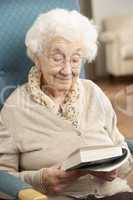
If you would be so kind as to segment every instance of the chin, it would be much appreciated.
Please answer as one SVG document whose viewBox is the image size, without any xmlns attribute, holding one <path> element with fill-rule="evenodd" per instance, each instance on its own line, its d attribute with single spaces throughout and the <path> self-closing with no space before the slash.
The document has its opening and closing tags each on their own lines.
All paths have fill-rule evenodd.
<svg viewBox="0 0 133 200">
<path fill-rule="evenodd" d="M 55 83 L 56 89 L 62 91 L 60 90 L 65 91 L 66 89 L 68 92 L 71 87 L 71 84 L 67 85 L 63 84 L 65 85 L 61 84 L 63 85 L 56 85 Z"/>
</svg>

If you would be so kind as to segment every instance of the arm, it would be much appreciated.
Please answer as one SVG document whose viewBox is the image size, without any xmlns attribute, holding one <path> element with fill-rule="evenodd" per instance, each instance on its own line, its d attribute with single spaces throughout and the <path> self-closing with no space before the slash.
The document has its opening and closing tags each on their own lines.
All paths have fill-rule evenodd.
<svg viewBox="0 0 133 200">
<path fill-rule="evenodd" d="M 1 116 L 0 127 L 0 144 L 1 142 L 0 151 L 0 170 L 4 170 L 20 179 L 20 180 L 30 184 L 36 189 L 41 192 L 46 194 L 51 193 L 59 193 L 61 192 L 70 185 L 74 182 L 81 176 L 88 174 L 88 172 L 79 172 L 75 171 L 71 172 L 66 172 L 59 167 L 58 166 L 54 166 L 47 168 L 43 168 L 39 170 L 29 171 L 23 171 L 19 172 L 19 164 L 20 154 L 18 146 L 16 142 L 17 138 L 14 138 L 12 133 L 14 132 L 8 129 L 9 125 L 6 120 L 2 119 L 2 117 Z M 23 192 L 19 193 L 23 196 Z"/>
<path fill-rule="evenodd" d="M 6 171 L 20 179 L 20 180 L 28 183 L 32 185 L 33 187 L 42 192 L 44 192 L 44 188 L 42 188 L 42 177 L 43 169 L 31 171 L 25 171 L 19 172 L 19 165 L 20 153 L 18 149 L 16 144 L 15 139 L 12 134 L 10 130 L 8 130 L 7 125 L 8 125 L 6 121 L 6 124 L 2 118 L 2 115 L 0 115 L 0 154 L 0 170 L 2 171 Z"/>
<path fill-rule="evenodd" d="M 126 142 L 124 137 L 120 132 L 117 127 L 117 118 L 115 113 L 110 102 L 107 97 L 105 97 L 106 101 L 105 109 L 106 123 L 106 129 L 109 135 L 109 137 L 110 137 L 114 144 L 119 144 L 123 147 L 127 149 L 129 153 L 129 157 L 128 161 L 123 164 L 119 169 L 119 176 L 121 176 L 123 178 L 127 176 L 131 171 L 133 168 L 133 159 L 127 144 L 127 142 Z"/>
<path fill-rule="evenodd" d="M 95 92 L 97 99 L 98 104 L 100 107 L 103 114 L 104 120 L 104 130 L 112 141 L 114 145 L 118 145 L 118 144 L 127 149 L 129 153 L 129 157 L 128 161 L 123 164 L 120 168 L 112 171 L 108 173 L 109 172 L 89 172 L 93 175 L 96 176 L 101 179 L 103 179 L 106 181 L 111 181 L 117 177 L 118 176 L 123 177 L 123 178 L 128 175 L 131 171 L 132 170 L 133 162 L 132 155 L 131 155 L 124 137 L 119 131 L 117 127 L 117 120 L 116 115 L 110 102 L 106 95 L 103 92 L 98 86 L 94 85 L 96 90 Z"/>
</svg>

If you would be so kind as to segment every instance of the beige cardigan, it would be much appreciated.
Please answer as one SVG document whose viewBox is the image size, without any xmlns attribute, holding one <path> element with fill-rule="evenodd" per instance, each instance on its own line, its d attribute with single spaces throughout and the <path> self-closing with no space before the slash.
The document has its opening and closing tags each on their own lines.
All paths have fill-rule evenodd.
<svg viewBox="0 0 133 200">
<path fill-rule="evenodd" d="M 7 100 L 1 112 L 0 133 L 0 170 L 6 170 L 23 180 L 33 185 L 37 189 L 45 192 L 45 186 L 42 185 L 42 168 L 49 167 L 55 165 L 60 165 L 72 151 L 81 146 L 87 145 L 118 144 L 118 143 L 122 145 L 127 146 L 122 135 L 121 135 L 116 126 L 116 116 L 108 99 L 97 85 L 90 81 L 86 80 L 79 80 L 80 96 L 76 106 L 80 114 L 80 128 L 73 127 L 69 121 L 62 118 L 53 113 L 44 106 L 41 105 L 32 100 L 31 96 L 27 92 L 26 85 L 17 88 Z M 87 194 L 94 194 L 99 197 L 101 196 L 110 195 L 122 191 L 128 191 L 130 190 L 124 179 L 117 178 L 113 181 L 102 184 L 94 177 L 88 175 L 80 179 L 65 191 L 64 195 L 83 196 Z M 120 176 L 126 176 L 131 169 L 131 155 L 129 159 L 120 169 Z M 52 198 L 56 200 L 56 197 Z"/>
</svg>

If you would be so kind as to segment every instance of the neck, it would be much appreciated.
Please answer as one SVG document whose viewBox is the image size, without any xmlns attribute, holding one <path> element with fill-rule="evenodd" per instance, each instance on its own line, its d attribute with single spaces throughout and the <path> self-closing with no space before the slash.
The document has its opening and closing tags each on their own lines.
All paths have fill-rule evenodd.
<svg viewBox="0 0 133 200">
<path fill-rule="evenodd" d="M 65 98 L 69 91 L 70 90 L 59 90 L 55 88 L 54 89 L 47 86 L 47 84 L 41 76 L 41 86 L 40 86 L 43 92 L 52 99 L 54 99 L 52 100 L 59 104 L 62 104 L 63 103 Z"/>
<path fill-rule="evenodd" d="M 56 103 L 61 104 L 63 103 L 65 98 L 68 93 L 68 90 L 61 90 L 51 89 L 53 88 L 49 89 L 51 88 L 47 89 L 46 85 L 45 87 L 42 86 L 41 88 L 43 92 L 56 102 Z"/>
</svg>

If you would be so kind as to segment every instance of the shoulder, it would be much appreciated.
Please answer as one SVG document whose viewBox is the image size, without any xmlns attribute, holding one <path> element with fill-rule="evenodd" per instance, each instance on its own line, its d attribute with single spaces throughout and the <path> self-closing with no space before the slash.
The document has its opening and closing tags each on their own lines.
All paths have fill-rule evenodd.
<svg viewBox="0 0 133 200">
<path fill-rule="evenodd" d="M 26 84 L 24 84 L 22 85 L 17 87 L 10 95 L 5 101 L 4 103 L 4 107 L 11 106 L 13 106 L 19 104 L 19 100 L 21 99 L 22 101 L 22 99 L 25 95 L 25 88 Z"/>
<path fill-rule="evenodd" d="M 84 79 L 80 79 L 79 82 L 80 90 L 86 92 L 84 93 L 88 92 L 90 92 L 86 94 L 91 95 L 93 95 L 98 97 L 99 96 L 104 96 L 105 97 L 106 96 L 102 90 L 97 84 L 90 80 Z"/>
<path fill-rule="evenodd" d="M 111 103 L 109 99 L 104 92 L 97 84 L 90 80 L 84 79 L 80 79 L 79 82 L 80 90 L 82 95 L 89 99 L 89 102 L 95 103 L 93 102 L 97 103 L 106 109 L 110 108 L 109 109 L 112 107 Z"/>
<path fill-rule="evenodd" d="M 85 90 L 89 90 L 89 91 L 97 93 L 102 92 L 101 88 L 95 83 L 93 81 L 86 79 L 79 79 L 79 83 L 80 87 L 81 88 Z"/>
<path fill-rule="evenodd" d="M 17 112 L 18 110 L 22 110 L 22 106 L 23 108 L 24 106 L 28 101 L 28 99 L 30 99 L 29 95 L 26 89 L 26 85 L 28 84 L 24 84 L 22 85 L 17 87 L 12 93 L 6 100 L 4 103 L 4 105 L 1 111 L 1 114 L 6 114 L 11 115 L 13 113 Z"/>
</svg>

